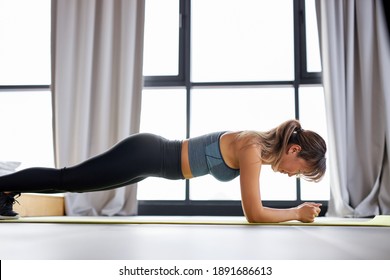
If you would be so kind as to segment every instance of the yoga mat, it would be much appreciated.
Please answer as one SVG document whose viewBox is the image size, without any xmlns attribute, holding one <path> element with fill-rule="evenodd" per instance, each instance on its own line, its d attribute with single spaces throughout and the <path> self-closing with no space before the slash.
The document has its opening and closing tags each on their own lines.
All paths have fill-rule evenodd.
<svg viewBox="0 0 390 280">
<path fill-rule="evenodd" d="M 353 218 L 345 218 L 319 217 L 312 223 L 304 223 L 297 221 L 293 221 L 278 223 L 248 223 L 244 217 L 208 217 L 180 216 L 128 216 L 116 217 L 74 216 L 59 216 L 37 217 L 22 217 L 16 220 L 0 220 L 0 223 L 45 223 L 68 224 L 144 224 L 189 225 L 236 225 L 259 226 L 263 225 L 284 226 L 355 226 L 378 227 L 390 227 L 390 215 L 378 215 L 371 219 Z"/>
</svg>

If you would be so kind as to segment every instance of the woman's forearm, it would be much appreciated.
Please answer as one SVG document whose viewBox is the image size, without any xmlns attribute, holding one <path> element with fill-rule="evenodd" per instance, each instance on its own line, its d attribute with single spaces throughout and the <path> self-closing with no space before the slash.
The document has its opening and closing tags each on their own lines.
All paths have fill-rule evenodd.
<svg viewBox="0 0 390 280">
<path fill-rule="evenodd" d="M 320 211 L 321 204 L 312 202 L 306 202 L 296 207 L 285 209 L 280 209 L 274 208 L 264 207 L 260 204 L 258 207 L 250 209 L 249 211 L 245 211 L 245 215 L 249 223 L 272 223 L 283 222 L 293 220 L 297 220 L 303 222 L 313 222 L 315 218 L 319 215 Z"/>
<path fill-rule="evenodd" d="M 283 222 L 293 220 L 298 220 L 298 212 L 297 208 L 281 209 L 265 207 L 261 207 L 261 209 L 259 209 L 255 212 L 249 213 L 245 213 L 246 219 L 247 217 L 248 222 L 253 223 L 272 223 Z"/>
</svg>

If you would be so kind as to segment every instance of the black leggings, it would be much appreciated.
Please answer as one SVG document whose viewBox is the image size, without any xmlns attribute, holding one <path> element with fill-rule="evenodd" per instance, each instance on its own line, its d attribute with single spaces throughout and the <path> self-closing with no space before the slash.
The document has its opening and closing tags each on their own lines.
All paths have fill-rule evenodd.
<svg viewBox="0 0 390 280">
<path fill-rule="evenodd" d="M 0 191 L 17 192 L 42 193 L 87 192 L 108 190 L 139 182 L 147 177 L 161 177 L 169 179 L 184 179 L 181 170 L 181 141 L 171 141 L 153 134 L 140 133 L 131 136 L 118 143 L 112 148 L 104 153 L 89 159 L 77 165 L 67 168 L 58 169 L 52 168 L 28 168 L 12 174 L 0 177 Z"/>
</svg>

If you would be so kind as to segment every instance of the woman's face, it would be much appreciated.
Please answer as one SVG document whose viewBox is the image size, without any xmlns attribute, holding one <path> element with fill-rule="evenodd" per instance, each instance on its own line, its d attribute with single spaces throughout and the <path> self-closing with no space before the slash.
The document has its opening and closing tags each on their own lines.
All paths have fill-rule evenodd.
<svg viewBox="0 0 390 280">
<path fill-rule="evenodd" d="M 308 167 L 306 161 L 298 156 L 299 152 L 301 151 L 301 147 L 298 145 L 294 144 L 289 146 L 284 154 L 282 155 L 280 163 L 276 171 L 281 173 L 286 174 L 290 177 L 293 176 L 298 176 L 302 174 L 308 173 Z"/>
</svg>

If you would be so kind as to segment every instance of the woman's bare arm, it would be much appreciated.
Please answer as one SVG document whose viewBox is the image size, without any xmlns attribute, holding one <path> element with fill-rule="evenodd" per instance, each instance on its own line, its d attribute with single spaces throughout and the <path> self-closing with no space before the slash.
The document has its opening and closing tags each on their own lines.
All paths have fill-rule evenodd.
<svg viewBox="0 0 390 280">
<path fill-rule="evenodd" d="M 242 149 L 238 152 L 238 156 L 240 168 L 240 180 L 242 204 L 243 210 L 247 220 L 251 223 L 262 222 L 281 222 L 293 220 L 298 220 L 304 222 L 313 222 L 316 215 L 317 216 L 320 210 L 320 204 L 312 203 L 305 203 L 297 207 L 286 209 L 280 209 L 265 207 L 262 205 L 260 191 L 260 184 L 259 180 L 262 163 L 259 155 L 258 148 L 255 144 Z"/>
</svg>

